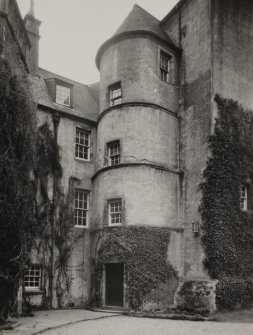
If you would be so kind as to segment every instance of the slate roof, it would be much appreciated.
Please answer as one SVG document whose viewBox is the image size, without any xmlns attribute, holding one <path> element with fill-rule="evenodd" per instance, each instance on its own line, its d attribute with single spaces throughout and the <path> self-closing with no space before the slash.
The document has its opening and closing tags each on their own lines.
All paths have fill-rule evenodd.
<svg viewBox="0 0 253 335">
<path fill-rule="evenodd" d="M 159 37 L 167 41 L 172 45 L 178 47 L 176 43 L 171 38 L 163 29 L 160 25 L 160 21 L 142 8 L 136 4 L 135 4 L 132 10 L 117 30 L 113 36 L 116 36 L 122 33 L 130 32 L 135 31 L 147 31 L 155 34 Z"/>
<path fill-rule="evenodd" d="M 99 87 L 100 83 L 98 82 L 93 84 L 87 86 L 87 87 L 89 90 L 92 96 L 96 102 L 99 107 Z"/>
<path fill-rule="evenodd" d="M 38 104 L 66 113 L 87 119 L 96 122 L 98 117 L 99 111 L 99 102 L 98 97 L 99 87 L 99 83 L 91 85 L 86 85 L 61 76 L 46 70 L 39 68 L 39 77 L 31 77 L 32 86 L 34 98 Z M 55 103 L 53 100 L 45 81 L 47 79 L 58 79 L 69 84 L 73 85 L 73 108 L 69 108 Z"/>
</svg>

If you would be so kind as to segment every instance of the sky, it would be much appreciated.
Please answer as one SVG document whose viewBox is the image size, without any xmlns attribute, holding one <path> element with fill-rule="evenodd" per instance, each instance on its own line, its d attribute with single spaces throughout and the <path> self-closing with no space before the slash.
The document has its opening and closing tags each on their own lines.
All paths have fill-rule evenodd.
<svg viewBox="0 0 253 335">
<path fill-rule="evenodd" d="M 136 3 L 154 16 L 160 20 L 174 7 L 178 0 L 34 0 L 35 4 L 35 17 L 42 21 L 40 29 L 40 53 L 39 66 L 50 71 L 85 84 L 91 84 L 99 81 L 99 73 L 95 64 L 95 56 L 101 44 L 111 37 L 129 13 L 135 3 Z M 17 0 L 23 18 L 29 10 L 30 6 L 30 0 Z"/>
</svg>

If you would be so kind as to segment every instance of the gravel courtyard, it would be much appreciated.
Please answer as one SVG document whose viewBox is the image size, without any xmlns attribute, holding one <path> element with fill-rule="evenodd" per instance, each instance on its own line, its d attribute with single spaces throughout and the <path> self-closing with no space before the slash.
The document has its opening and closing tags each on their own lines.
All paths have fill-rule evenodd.
<svg viewBox="0 0 253 335">
<path fill-rule="evenodd" d="M 138 318 L 122 316 L 113 316 L 108 318 L 81 322 L 73 325 L 61 327 L 60 328 L 44 332 L 43 335 L 85 335 L 83 334 L 92 335 L 152 335 L 156 334 L 161 335 L 238 335 L 253 335 L 253 323 L 240 323 L 202 322 L 180 321 L 156 319 Z"/>
</svg>

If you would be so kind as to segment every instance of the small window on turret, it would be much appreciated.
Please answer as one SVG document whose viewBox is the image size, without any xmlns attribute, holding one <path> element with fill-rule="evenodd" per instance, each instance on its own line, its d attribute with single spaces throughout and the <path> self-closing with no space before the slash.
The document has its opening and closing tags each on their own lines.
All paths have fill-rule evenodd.
<svg viewBox="0 0 253 335">
<path fill-rule="evenodd" d="M 107 144 L 108 150 L 109 165 L 112 166 L 120 164 L 120 141 L 118 140 L 116 141 L 114 141 Z"/>
<path fill-rule="evenodd" d="M 109 226 L 114 226 L 123 224 L 122 223 L 122 199 L 113 199 L 108 202 L 109 207 Z"/>
<path fill-rule="evenodd" d="M 119 82 L 109 87 L 109 102 L 110 106 L 114 106 L 122 103 L 122 92 L 121 83 Z"/>
<path fill-rule="evenodd" d="M 161 52 L 160 55 L 160 73 L 161 79 L 167 83 L 169 83 L 170 79 L 171 63 L 171 56 L 168 55 L 163 52 Z"/>
</svg>

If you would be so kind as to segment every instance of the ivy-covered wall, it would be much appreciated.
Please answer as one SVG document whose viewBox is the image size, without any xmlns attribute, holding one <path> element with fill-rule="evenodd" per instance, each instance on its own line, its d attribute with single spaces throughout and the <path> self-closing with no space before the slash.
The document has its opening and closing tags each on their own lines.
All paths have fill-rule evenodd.
<svg viewBox="0 0 253 335">
<path fill-rule="evenodd" d="M 61 230 L 68 225 L 69 237 L 65 244 L 66 248 L 69 243 L 73 246 L 68 258 L 68 276 L 71 280 L 69 292 L 64 291 L 64 295 L 61 297 L 62 305 L 67 306 L 83 306 L 88 303 L 90 290 L 90 260 L 89 256 L 90 244 L 89 229 L 76 228 L 74 221 L 74 213 L 73 209 L 74 203 L 75 188 L 87 190 L 90 194 L 90 205 L 92 201 L 91 186 L 91 177 L 94 173 L 94 144 L 96 134 L 95 129 L 84 123 L 67 118 L 61 116 L 57 129 L 57 143 L 59 150 L 60 159 L 59 161 L 63 170 L 62 178 L 58 178 L 59 189 L 56 201 L 57 212 L 59 208 L 65 222 Z M 75 159 L 75 143 L 76 127 L 86 129 L 91 132 L 91 162 Z M 47 124 L 52 136 L 54 136 L 54 125 L 52 117 L 54 115 L 39 108 L 38 113 L 38 126 L 43 128 Z M 48 176 L 47 192 L 50 199 L 52 198 L 52 194 L 53 176 L 51 172 Z M 54 302 L 56 308 L 58 305 L 58 300 L 55 293 Z M 55 249 L 55 260 L 57 260 L 58 246 Z M 60 221 L 56 223 L 55 229 L 59 228 Z M 33 300 L 35 305 L 39 305 L 35 300 L 33 295 Z M 60 288 L 57 292 L 61 295 L 62 290 Z M 62 254 L 65 258 L 65 253 Z"/>
<path fill-rule="evenodd" d="M 17 75 L 11 68 L 8 61 L 1 59 L 0 64 L 0 288 L 0 323 L 8 318 L 11 313 L 15 311 L 16 303 L 16 294 L 21 281 L 24 269 L 37 229 L 34 218 L 34 195 L 31 174 L 36 164 L 36 150 L 35 146 L 36 138 L 36 129 L 35 106 L 31 98 L 31 94 L 28 77 L 25 73 Z"/>
<path fill-rule="evenodd" d="M 63 171 L 60 156 L 60 147 L 58 144 L 58 128 L 60 120 L 55 114 L 51 120 L 54 130 L 50 129 L 49 123 L 45 122 L 38 128 L 37 135 L 37 163 L 34 173 L 34 186 L 36 195 L 35 212 L 35 218 L 37 222 L 38 231 L 37 236 L 33 244 L 33 251 L 30 258 L 31 263 L 39 263 L 42 267 L 43 277 L 41 283 L 42 299 L 38 300 L 36 296 L 31 292 L 25 292 L 25 300 L 30 304 L 42 305 L 44 307 L 62 307 L 70 304 L 74 305 L 72 296 L 73 276 L 71 262 L 73 255 L 77 255 L 76 248 L 80 241 L 84 247 L 88 233 L 85 229 L 75 229 L 73 220 L 74 216 L 73 207 L 74 202 L 75 186 L 79 184 L 80 180 L 74 176 L 68 178 L 68 188 L 67 192 L 63 192 Z"/>
<path fill-rule="evenodd" d="M 122 227 L 108 228 L 95 233 L 94 240 L 95 244 L 94 275 L 95 277 L 93 291 L 93 296 L 97 305 L 101 304 L 101 283 L 103 264 L 113 261 L 121 262 L 125 264 L 125 280 L 127 287 L 127 298 L 129 307 L 133 309 L 137 309 L 142 307 L 148 294 L 154 289 L 158 288 L 160 284 L 167 282 L 177 277 L 177 274 L 167 260 L 168 245 L 170 236 L 169 230 L 165 228 L 152 228 L 128 226 L 129 227 Z"/>
<path fill-rule="evenodd" d="M 200 186 L 203 195 L 200 209 L 203 223 L 202 230 L 202 244 L 205 251 L 204 265 L 211 278 L 220 280 L 217 289 L 217 304 L 219 308 L 248 307 L 253 301 L 244 303 L 244 295 L 252 296 L 253 260 L 253 214 L 252 210 L 253 152 L 253 117 L 251 112 L 243 109 L 236 101 L 224 99 L 217 95 L 215 99 L 218 109 L 218 114 L 213 135 L 210 136 L 208 142 L 210 154 L 203 175 L 204 179 Z M 248 210 L 243 212 L 240 208 L 240 185 L 246 185 L 248 192 Z M 250 278 L 247 286 L 244 282 Z M 234 295 L 237 290 L 237 299 Z"/>
</svg>

